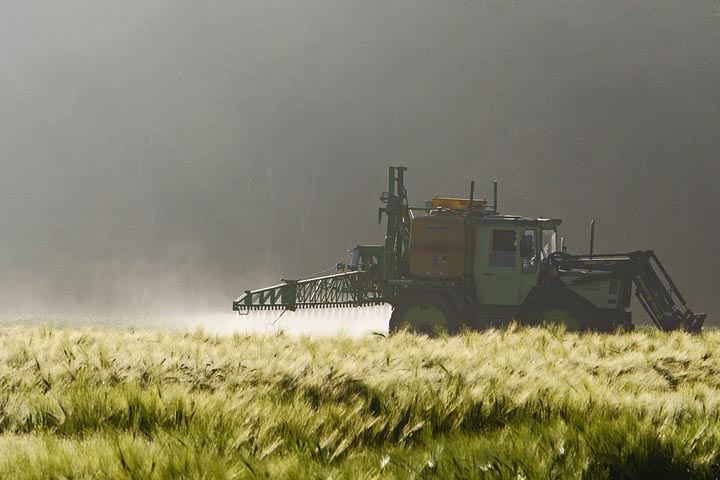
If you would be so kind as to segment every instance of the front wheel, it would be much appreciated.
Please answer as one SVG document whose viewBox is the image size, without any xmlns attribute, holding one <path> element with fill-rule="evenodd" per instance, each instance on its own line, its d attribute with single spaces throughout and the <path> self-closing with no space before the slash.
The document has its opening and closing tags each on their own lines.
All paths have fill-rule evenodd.
<svg viewBox="0 0 720 480">
<path fill-rule="evenodd" d="M 533 326 L 541 326 L 564 325 L 567 332 L 573 332 L 586 331 L 591 329 L 593 313 L 591 309 L 570 299 L 557 299 L 555 300 L 541 300 L 528 308 L 522 315 L 523 323 Z"/>
<path fill-rule="evenodd" d="M 414 296 L 402 302 L 394 308 L 389 323 L 389 332 L 393 333 L 404 329 L 414 333 L 424 334 L 433 337 L 443 333 L 454 334 L 458 332 L 462 324 L 461 312 L 449 298 L 443 297 L 434 297 Z"/>
</svg>

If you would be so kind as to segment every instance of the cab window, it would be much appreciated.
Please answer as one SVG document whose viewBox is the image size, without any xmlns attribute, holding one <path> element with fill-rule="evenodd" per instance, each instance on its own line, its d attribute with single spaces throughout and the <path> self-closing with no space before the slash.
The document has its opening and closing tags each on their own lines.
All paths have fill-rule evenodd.
<svg viewBox="0 0 720 480">
<path fill-rule="evenodd" d="M 516 263 L 517 239 L 517 235 L 515 231 L 511 230 L 492 230 L 492 238 L 491 249 L 489 253 L 489 266 L 502 267 L 515 267 Z"/>
<path fill-rule="evenodd" d="M 523 273 L 536 273 L 538 266 L 538 253 L 537 232 L 534 230 L 524 230 L 521 242 L 521 247 L 522 269 Z"/>
<path fill-rule="evenodd" d="M 557 232 L 554 230 L 543 230 L 542 235 L 542 252 L 545 259 L 551 254 L 557 252 L 557 241 L 556 243 L 557 236 Z"/>
</svg>

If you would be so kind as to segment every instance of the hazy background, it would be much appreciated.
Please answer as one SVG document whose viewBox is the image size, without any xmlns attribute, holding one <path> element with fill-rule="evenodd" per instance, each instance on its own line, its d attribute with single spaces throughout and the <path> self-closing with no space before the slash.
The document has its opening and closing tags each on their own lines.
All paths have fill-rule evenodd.
<svg viewBox="0 0 720 480">
<path fill-rule="evenodd" d="M 346 250 L 359 243 L 381 243 L 383 229 L 376 224 L 379 193 L 386 188 L 387 165 L 407 165 L 409 196 L 417 204 L 434 194 L 465 195 L 473 178 L 487 195 L 493 178 L 500 180 L 503 212 L 564 218 L 563 231 L 571 252 L 586 252 L 589 219 L 598 220 L 597 250 L 609 251 L 655 248 L 694 308 L 720 319 L 719 270 L 720 197 L 716 190 L 720 174 L 720 7 L 715 0 L 373 1 L 0 0 L 0 314 L 156 315 L 228 310 L 242 290 L 322 270 L 346 259 Z"/>
</svg>

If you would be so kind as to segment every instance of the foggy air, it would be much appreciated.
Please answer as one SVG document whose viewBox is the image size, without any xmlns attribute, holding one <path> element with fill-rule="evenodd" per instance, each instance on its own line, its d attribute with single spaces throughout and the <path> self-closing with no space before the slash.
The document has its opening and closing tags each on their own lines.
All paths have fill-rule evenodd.
<svg viewBox="0 0 720 480">
<path fill-rule="evenodd" d="M 720 126 L 720 7 L 710 2 L 648 1 L 398 1 L 45 1 L 5 0 L 0 17 L 0 119 L 0 186 L 0 313 L 5 317 L 41 316 L 175 317 L 203 312 L 229 314 L 232 300 L 244 291 L 323 270 L 348 260 L 348 250 L 358 244 L 382 244 L 384 226 L 376 224 L 380 193 L 387 189 L 387 166 L 406 165 L 410 202 L 421 205 L 433 195 L 466 197 L 473 178 L 480 196 L 491 196 L 492 180 L 499 180 L 503 212 L 565 220 L 560 228 L 570 252 L 587 253 L 590 219 L 597 220 L 596 251 L 655 250 L 695 310 L 709 312 L 708 323 L 717 323 L 720 302 L 714 277 L 720 269 L 719 232 Z"/>
</svg>

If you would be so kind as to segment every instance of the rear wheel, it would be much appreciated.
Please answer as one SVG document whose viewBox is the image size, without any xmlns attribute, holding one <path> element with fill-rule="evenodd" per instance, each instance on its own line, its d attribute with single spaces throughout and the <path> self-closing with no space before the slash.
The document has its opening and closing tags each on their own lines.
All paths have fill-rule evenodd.
<svg viewBox="0 0 720 480">
<path fill-rule="evenodd" d="M 404 329 L 414 333 L 424 334 L 430 336 L 436 336 L 443 333 L 453 334 L 458 332 L 462 323 L 461 312 L 448 297 L 432 297 L 414 296 L 404 301 L 394 308 L 389 323 L 389 332 L 393 333 Z"/>
</svg>

